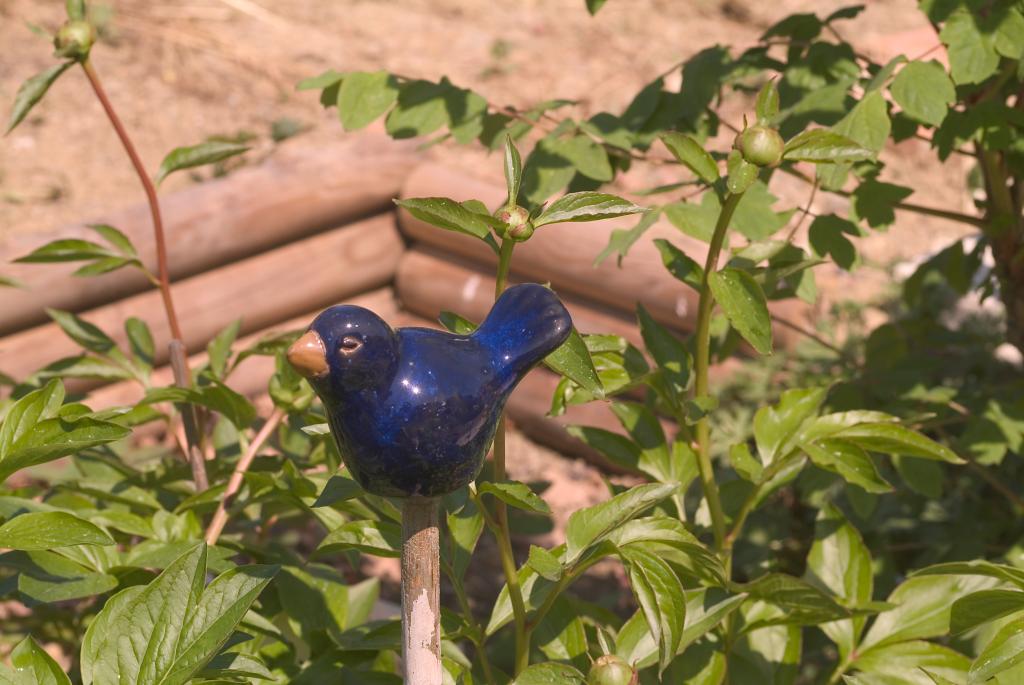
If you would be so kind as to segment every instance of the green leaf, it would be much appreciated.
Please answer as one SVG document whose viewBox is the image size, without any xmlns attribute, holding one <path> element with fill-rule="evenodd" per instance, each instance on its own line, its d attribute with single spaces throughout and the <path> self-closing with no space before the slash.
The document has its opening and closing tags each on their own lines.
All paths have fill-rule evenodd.
<svg viewBox="0 0 1024 685">
<path fill-rule="evenodd" d="M 735 268 L 727 267 L 721 270 L 708 275 L 708 281 L 713 295 L 734 328 L 761 354 L 770 354 L 772 350 L 772 339 L 771 322 L 764 293 L 750 274 Z"/>
<path fill-rule="evenodd" d="M 238 143 L 218 141 L 209 141 L 192 146 L 176 148 L 165 157 L 161 164 L 155 180 L 158 185 L 170 174 L 180 170 L 196 167 L 221 161 L 243 153 L 251 148 L 247 145 Z"/>
<path fill-rule="evenodd" d="M 703 267 L 665 239 L 657 239 L 653 242 L 660 252 L 663 264 L 674 277 L 699 292 L 701 288 L 703 276 Z"/>
<path fill-rule="evenodd" d="M 433 198 L 414 198 L 394 201 L 397 205 L 405 209 L 417 218 L 438 227 L 474 236 L 483 239 L 490 235 L 491 227 L 496 227 L 501 223 L 492 217 L 469 210 L 462 204 L 448 198 L 435 197 Z"/>
<path fill-rule="evenodd" d="M 427 135 L 450 122 L 444 96 L 454 87 L 446 81 L 438 83 L 422 80 L 417 80 L 403 84 L 398 95 L 396 107 L 389 113 L 385 123 L 387 132 L 393 137 L 401 139 Z"/>
<path fill-rule="evenodd" d="M 950 105 L 956 101 L 956 91 L 952 81 L 941 64 L 935 61 L 924 62 L 920 61 L 913 61 L 904 66 L 897 75 L 890 87 L 890 93 L 906 114 L 915 120 L 938 127 L 945 118 Z"/>
<path fill-rule="evenodd" d="M 766 466 L 785 456 L 793 447 L 801 427 L 817 414 L 828 392 L 828 388 L 809 388 L 807 389 L 791 389 L 784 392 L 776 406 L 764 406 L 755 413 L 753 430 L 761 460 Z"/>
<path fill-rule="evenodd" d="M 757 181 L 760 171 L 759 167 L 746 161 L 741 153 L 737 150 L 732 150 L 727 159 L 727 190 L 734 195 L 745 193 Z"/>
<path fill-rule="evenodd" d="M 373 555 L 385 557 L 399 557 L 401 552 L 401 528 L 396 524 L 389 521 L 358 520 L 348 522 L 330 532 L 321 542 L 317 548 L 318 555 L 350 549 L 354 549 Z"/>
<path fill-rule="evenodd" d="M 74 62 L 67 62 L 51 67 L 25 81 L 17 91 L 6 131 L 9 134 L 26 117 L 29 112 L 42 98 L 53 84 Z"/>
<path fill-rule="evenodd" d="M 637 546 L 628 546 L 618 550 L 624 563 L 634 596 L 646 620 L 649 630 L 659 646 L 659 674 L 663 672 L 675 656 L 682 635 L 685 619 L 686 602 L 682 585 L 672 568 L 663 560 L 655 554 Z"/>
<path fill-rule="evenodd" d="M 873 588 L 873 576 L 871 555 L 859 533 L 836 508 L 826 504 L 819 512 L 815 526 L 815 538 L 807 559 L 807 579 L 811 582 L 820 585 L 853 606 L 865 605 L 872 600 Z M 857 644 L 866 620 L 862 615 L 822 625 L 822 629 L 839 647 L 841 660 L 852 653 Z"/>
<path fill-rule="evenodd" d="M 75 545 L 113 545 L 114 541 L 108 534 L 95 525 L 72 514 L 64 512 L 31 512 L 19 515 L 0 526 L 0 548 L 6 548 L 24 550 L 42 550 Z"/>
<path fill-rule="evenodd" d="M 296 90 L 300 91 L 309 90 L 321 90 L 335 85 L 341 83 L 346 74 L 330 69 L 317 76 L 308 78 L 301 81 L 296 85 Z"/>
<path fill-rule="evenodd" d="M 574 327 L 566 341 L 544 359 L 544 363 L 554 371 L 568 378 L 597 397 L 603 397 L 604 391 L 592 358 L 582 337 Z"/>
<path fill-rule="evenodd" d="M 784 159 L 794 161 L 805 161 L 819 163 L 833 163 L 862 161 L 873 158 L 874 153 L 856 142 L 834 131 L 825 129 L 811 129 L 803 132 L 788 141 L 785 146 Z"/>
<path fill-rule="evenodd" d="M 914 639 L 925 639 L 945 634 L 949 630 L 951 608 L 955 600 L 966 593 L 991 587 L 993 582 L 987 579 L 968 576 L 915 576 L 903 582 L 889 596 L 886 601 L 896 607 L 878 615 L 857 650 L 862 654 L 873 648 Z"/>
<path fill-rule="evenodd" d="M 209 681 L 231 683 L 237 682 L 244 678 L 270 681 L 274 679 L 273 675 L 262 662 L 251 656 L 235 652 L 223 652 L 212 659 L 206 667 L 199 673 L 195 682 L 205 682 Z"/>
<path fill-rule="evenodd" d="M 733 468 L 743 479 L 755 484 L 761 481 L 763 473 L 763 465 L 756 459 L 753 456 L 746 442 L 734 444 L 730 449 L 729 454 L 729 461 Z"/>
<path fill-rule="evenodd" d="M 714 184 L 720 177 L 717 165 L 709 153 L 691 136 L 683 133 L 671 132 L 662 136 L 662 141 L 676 159 L 703 181 L 709 185 Z"/>
<path fill-rule="evenodd" d="M 832 127 L 833 131 L 848 138 L 877 155 L 882 150 L 891 131 L 891 124 L 888 114 L 887 103 L 878 89 L 868 93 L 837 123 Z M 832 189 L 840 187 L 845 180 L 849 169 L 849 164 L 838 164 L 826 167 L 819 167 L 818 174 L 825 188 Z"/>
<path fill-rule="evenodd" d="M 769 573 L 747 584 L 737 585 L 735 588 L 749 593 L 751 597 L 763 600 L 780 608 L 785 612 L 783 623 L 802 624 L 810 625 L 849 617 L 850 611 L 843 607 L 828 593 L 818 587 L 800 579 L 783 573 Z"/>
<path fill-rule="evenodd" d="M 107 248 L 90 241 L 79 239 L 59 239 L 48 243 L 34 250 L 30 253 L 13 261 L 17 263 L 55 263 L 109 258 L 117 256 Z"/>
<path fill-rule="evenodd" d="M 660 208 L 654 207 L 642 214 L 636 225 L 630 229 L 614 229 L 611 233 L 608 244 L 598 255 L 594 261 L 594 266 L 598 266 L 612 254 L 616 254 L 618 266 L 622 266 L 622 261 L 636 242 L 656 223 L 661 214 Z"/>
<path fill-rule="evenodd" d="M 973 12 L 965 7 L 960 7 L 948 17 L 939 34 L 940 39 L 947 47 L 953 81 L 959 85 L 982 82 L 997 71 L 999 64 L 999 55 L 995 46 L 995 39 L 993 35 L 982 31 L 978 19 Z"/>
<path fill-rule="evenodd" d="M 461 579 L 467 570 L 484 527 L 484 518 L 475 501 L 469 497 L 467 489 L 461 489 L 446 496 L 447 511 L 446 520 L 452 544 L 447 550 L 443 545 L 442 550 L 450 551 L 449 557 L 453 574 Z"/>
<path fill-rule="evenodd" d="M 607 0 L 585 0 L 587 9 L 589 13 L 593 16 L 606 4 Z M 516 685 L 522 685 L 521 683 Z"/>
<path fill-rule="evenodd" d="M 532 491 L 526 484 L 516 481 L 485 481 L 478 486 L 479 492 L 491 494 L 507 504 L 523 510 L 541 514 L 550 514 L 551 510 L 547 503 Z"/>
<path fill-rule="evenodd" d="M 967 657 L 947 647 L 929 642 L 914 640 L 871 650 L 856 659 L 855 666 L 864 675 L 867 683 L 883 685 L 895 684 L 904 685 L 933 685 L 932 674 L 951 682 L 963 684 L 970 662 Z"/>
<path fill-rule="evenodd" d="M 10 657 L 13 670 L 13 679 L 10 685 L 71 685 L 71 681 L 56 661 L 29 636 L 20 642 L 12 651 Z M 5 682 L 3 669 L 0 665 L 0 682 Z"/>
<path fill-rule="evenodd" d="M 622 198 L 604 193 L 585 191 L 566 194 L 549 205 L 533 222 L 536 227 L 555 223 L 589 221 L 599 220 L 643 212 L 645 209 Z"/>
<path fill-rule="evenodd" d="M 54 309 L 46 309 L 47 313 L 70 338 L 83 347 L 99 354 L 106 354 L 116 349 L 116 342 L 105 333 L 101 329 L 72 313 Z"/>
<path fill-rule="evenodd" d="M 527 563 L 541 576 L 552 581 L 556 581 L 560 579 L 564 572 L 564 568 L 556 555 L 546 549 L 531 544 Z"/>
<path fill-rule="evenodd" d="M 312 505 L 314 507 L 330 506 L 339 502 L 347 501 L 363 494 L 363 490 L 346 470 L 331 477 L 318 497 Z M 322 424 L 325 428 L 328 424 Z"/>
<path fill-rule="evenodd" d="M 21 594 L 35 602 L 51 603 L 91 597 L 111 591 L 118 586 L 119 582 L 115 576 L 91 571 L 83 566 L 55 553 L 43 551 L 11 552 L 3 557 L 5 564 L 15 567 L 20 573 L 17 579 L 18 590 Z"/>
<path fill-rule="evenodd" d="M 200 405 L 217 412 L 240 429 L 247 428 L 256 418 L 256 408 L 243 396 L 218 380 L 213 380 L 209 383 L 195 388 L 165 387 L 148 391 L 143 403 L 150 404 L 161 402 L 188 403 Z"/>
<path fill-rule="evenodd" d="M 0 287 L 25 288 L 27 287 L 23 282 L 18 279 L 11 277 L 0 275 Z"/>
<path fill-rule="evenodd" d="M 939 460 L 955 464 L 961 464 L 965 462 L 948 448 L 917 432 L 895 423 L 862 423 L 844 429 L 835 434 L 835 438 L 856 444 L 864 449 L 883 453 Z"/>
<path fill-rule="evenodd" d="M 634 487 L 602 503 L 575 512 L 570 516 L 566 530 L 566 547 L 565 564 L 573 564 L 590 547 L 607 537 L 614 529 L 637 516 L 674 493 L 680 487 L 674 483 L 665 484 L 647 484 Z"/>
<path fill-rule="evenodd" d="M 571 665 L 554 662 L 545 662 L 531 665 L 521 672 L 510 685 L 583 685 L 584 675 L 577 669 Z M 599 8 L 606 0 L 588 0 L 588 6 L 592 3 Z M 598 9 L 592 9 L 591 14 L 595 13 Z"/>
<path fill-rule="evenodd" d="M 522 179 L 522 162 L 520 154 L 513 141 L 511 136 L 506 136 L 504 151 L 504 174 L 506 182 L 507 196 L 507 201 L 509 205 L 513 205 L 518 197 Z"/>
<path fill-rule="evenodd" d="M 820 256 L 828 255 L 840 267 L 848 271 L 854 267 L 858 258 L 856 248 L 846 235 L 858 236 L 860 233 L 855 223 L 832 214 L 825 214 L 815 217 L 809 228 L 809 242 L 815 253 Z"/>
<path fill-rule="evenodd" d="M 387 112 L 394 104 L 398 97 L 399 90 L 396 78 L 384 70 L 375 72 L 351 72 L 346 74 L 339 89 L 337 102 L 340 120 L 345 129 L 349 131 L 359 130 Z"/>
<path fill-rule="evenodd" d="M 637 317 L 645 347 L 655 361 L 668 384 L 669 389 L 676 401 L 683 399 L 689 385 L 692 360 L 683 343 L 652 317 L 642 305 L 637 303 Z"/>
<path fill-rule="evenodd" d="M 779 112 L 779 95 L 774 78 L 765 83 L 759 92 L 756 100 L 755 109 L 757 117 L 760 122 L 769 122 L 775 118 Z"/>
<path fill-rule="evenodd" d="M 352 594 L 368 590 L 374 597 L 379 589 L 378 579 L 370 579 L 366 588 L 349 587 L 343 574 L 334 568 L 323 564 L 309 563 L 303 567 L 285 566 L 274 582 L 284 612 L 301 627 L 303 632 L 326 630 L 335 641 L 346 630 L 355 627 L 358 616 L 351 616 L 349 609 L 350 589 Z"/>
<path fill-rule="evenodd" d="M 88 227 L 99 234 L 123 255 L 130 258 L 137 259 L 138 254 L 136 249 L 127 235 L 115 227 L 105 224 L 89 224 Z"/>
<path fill-rule="evenodd" d="M 999 12 L 992 12 L 1000 21 L 994 37 L 994 44 L 996 49 L 1002 56 L 1016 60 L 1020 60 L 1024 51 L 1024 10 L 1020 6 L 1015 7 L 1010 5 L 1001 16 Z"/>
<path fill-rule="evenodd" d="M 644 405 L 632 402 L 616 402 L 611 405 L 611 410 L 632 439 L 634 444 L 639 451 L 637 467 L 645 473 L 662 482 L 678 482 L 677 465 L 670 454 L 664 431 L 656 415 Z"/>
<path fill-rule="evenodd" d="M 855 444 L 838 440 L 823 440 L 818 443 L 801 443 L 800 448 L 816 466 L 839 475 L 849 483 L 859 486 L 865 491 L 871 493 L 883 493 L 892 491 L 892 485 L 882 477 L 870 455 Z"/>
<path fill-rule="evenodd" d="M 109 443 L 123 438 L 131 433 L 130 428 L 85 416 L 73 419 L 51 418 L 37 422 L 12 443 L 6 453 L 0 457 L 0 480 L 23 468 L 43 463 L 76 453 L 87 448 Z"/>
<path fill-rule="evenodd" d="M 884 228 L 895 222 L 895 207 L 913 193 L 913 189 L 903 186 L 881 182 L 873 179 L 862 181 L 854 191 L 850 215 L 850 220 L 862 219 L 873 228 Z"/>
<path fill-rule="evenodd" d="M 207 345 L 208 361 L 210 369 L 216 378 L 222 378 L 226 372 L 232 346 L 236 340 L 242 323 L 241 319 L 236 319 L 220 331 Z"/>
<path fill-rule="evenodd" d="M 604 147 L 586 135 L 581 134 L 568 139 L 558 141 L 558 150 L 576 169 L 582 175 L 600 182 L 610 182 L 614 177 L 614 172 L 607 153 Z"/>
<path fill-rule="evenodd" d="M 954 602 L 951 610 L 950 627 L 950 632 L 954 634 L 964 632 L 1008 615 L 1024 610 L 1024 592 L 1016 590 L 993 589 L 979 591 L 960 598 Z"/>
<path fill-rule="evenodd" d="M 10 450 L 13 444 L 20 439 L 39 422 L 56 416 L 65 396 L 64 385 L 57 379 L 53 379 L 42 388 L 29 392 L 9 407 L 0 430 L 0 462 Z"/>
<path fill-rule="evenodd" d="M 1013 584 L 1024 590 L 1024 570 L 1005 564 L 997 564 L 982 560 L 964 562 L 950 562 L 932 565 L 914 572 L 913 576 L 948 575 L 977 575 L 993 578 Z"/>
<path fill-rule="evenodd" d="M 611 462 L 625 469 L 635 471 L 641 470 L 640 462 L 641 454 L 639 447 L 632 441 L 625 436 L 602 428 L 572 425 L 567 428 L 568 433 L 602 454 Z"/>
<path fill-rule="evenodd" d="M 204 588 L 207 565 L 207 547 L 200 543 L 172 562 L 154 581 L 145 586 L 134 586 L 117 594 L 108 601 L 86 632 L 81 655 L 82 678 L 85 685 L 129 681 L 138 685 L 184 685 L 219 652 L 253 603 L 279 569 L 273 566 L 239 566 L 224 572 Z"/>
<path fill-rule="evenodd" d="M 978 685 L 987 681 L 996 675 L 1024 661 L 1024 618 L 1019 618 L 1001 628 L 978 656 L 970 668 L 967 681 L 969 685 Z"/>
</svg>

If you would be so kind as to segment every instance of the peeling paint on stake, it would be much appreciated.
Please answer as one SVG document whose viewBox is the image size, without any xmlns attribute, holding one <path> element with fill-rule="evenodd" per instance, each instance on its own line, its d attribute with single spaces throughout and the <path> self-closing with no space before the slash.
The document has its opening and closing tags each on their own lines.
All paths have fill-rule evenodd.
<svg viewBox="0 0 1024 685">
<path fill-rule="evenodd" d="M 440 561 L 439 557 L 438 500 L 434 498 L 411 497 L 404 500 L 402 524 L 403 539 L 401 565 L 403 648 L 405 685 L 442 685 L 442 667 L 440 655 L 440 604 L 439 587 Z"/>
</svg>

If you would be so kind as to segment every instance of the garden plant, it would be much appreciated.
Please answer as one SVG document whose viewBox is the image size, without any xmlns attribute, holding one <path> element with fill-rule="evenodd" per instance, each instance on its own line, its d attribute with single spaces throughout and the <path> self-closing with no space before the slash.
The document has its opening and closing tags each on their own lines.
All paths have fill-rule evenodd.
<svg viewBox="0 0 1024 685">
<path fill-rule="evenodd" d="M 336 111 L 346 132 L 382 119 L 391 137 L 486 147 L 503 163 L 508 199 L 498 207 L 437 197 L 400 199 L 401 208 L 423 221 L 485 241 L 498 257 L 496 298 L 505 291 L 516 246 L 556 223 L 627 217 L 597 261 L 623 258 L 661 216 L 708 248 L 699 261 L 668 239 L 655 241 L 667 270 L 700 298 L 694 331 L 682 339 L 638 305 L 642 349 L 615 335 L 573 332 L 544 362 L 562 376 L 550 412 L 587 402 L 609 402 L 623 432 L 576 425 L 571 432 L 633 478 L 608 480 L 607 501 L 572 513 L 559 546 L 520 548 L 517 527 L 551 515 L 541 487 L 508 479 L 504 421 L 499 421 L 490 460 L 479 479 L 443 497 L 441 543 L 444 590 L 442 655 L 446 681 L 465 685 L 803 683 L 966 685 L 1024 683 L 1023 378 L 1020 367 L 993 354 L 1000 345 L 1024 346 L 1024 4 L 1007 0 L 925 0 L 919 7 L 936 30 L 934 49 L 878 64 L 844 38 L 843 24 L 864 8 L 785 17 L 742 53 L 721 45 L 700 50 L 636 93 L 624 111 L 575 120 L 565 99 L 514 109 L 450 82 L 389 73 L 329 71 L 298 84 Z M 366 685 L 401 683 L 399 620 L 370 618 L 381 591 L 379 580 L 357 576 L 362 555 L 398 557 L 401 535 L 396 501 L 363 490 L 344 466 L 312 387 L 285 358 L 300 330 L 240 347 L 234 323 L 209 342 L 207 363 L 188 369 L 169 282 L 157 187 L 168 174 L 242 153 L 242 145 L 210 141 L 171 151 L 152 180 L 102 87 L 88 9 L 82 0 L 67 0 L 68 22 L 55 34 L 56 65 L 26 81 L 16 95 L 8 130 L 18 125 L 58 78 L 87 77 L 138 173 L 152 210 L 157 249 L 155 274 L 116 226 L 95 225 L 96 240 L 56 240 L 21 258 L 23 262 L 80 262 L 79 277 L 140 268 L 161 292 L 172 335 L 173 387 L 153 386 L 154 338 L 142 320 L 126 319 L 127 348 L 73 312 L 48 312 L 82 353 L 3 382 L 10 390 L 0 406 L 0 479 L 0 538 L 0 598 L 29 608 L 3 618 L 0 639 L 12 665 L 0 665 L 0 684 L 348 683 Z M 887 322 L 870 328 L 856 308 L 834 309 L 790 352 L 773 352 L 773 328 L 795 324 L 775 318 L 768 302 L 789 298 L 816 301 L 815 268 L 827 262 L 855 273 L 861 264 L 857 238 L 890 229 L 898 214 L 961 221 L 975 233 L 926 259 L 891 297 Z M 917 203 L 912 194 L 930 180 L 886 181 L 890 142 L 926 140 L 939 160 L 968 157 L 975 209 L 964 214 Z M 65 380 L 134 380 L 146 390 L 141 403 L 97 412 L 65 389 Z M 277 370 L 266 386 L 275 408 L 266 417 L 231 387 L 232 370 L 251 355 L 273 355 Z M 625 199 L 602 189 L 636 164 L 670 167 L 678 180 Z M 485 533 L 500 557 L 502 576 L 487 598 L 468 589 Z M 180 438 L 175 448 L 139 450 L 131 434 L 153 424 Z M 771 186 L 784 176 L 806 186 L 806 205 L 783 209 Z M 952 316 L 964 296 L 1000 302 L 1003 315 Z M 744 372 L 712 388 L 710 366 L 735 355 L 747 359 Z M 582 590 L 601 568 L 603 584 L 614 583 L 618 572 L 629 600 Z M 71 462 L 53 478 L 27 477 L 24 469 L 65 457 Z M 811 203 L 825 193 L 844 199 L 842 212 L 814 215 Z M 446 311 L 441 324 L 466 335 L 477 323 Z M 749 113 L 730 122 L 723 104 L 737 102 Z M 55 645 L 67 658 L 67 672 L 40 645 Z M 809 250 L 792 242 L 807 227 Z M 586 10 L 596 14 L 606 2 L 586 0 Z"/>
</svg>

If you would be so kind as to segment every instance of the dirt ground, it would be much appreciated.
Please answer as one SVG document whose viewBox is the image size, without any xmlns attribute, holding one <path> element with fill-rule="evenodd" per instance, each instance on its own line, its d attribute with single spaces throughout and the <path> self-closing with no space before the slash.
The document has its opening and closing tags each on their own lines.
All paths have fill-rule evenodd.
<svg viewBox="0 0 1024 685">
<path fill-rule="evenodd" d="M 255 134 L 261 147 L 269 150 L 273 122 L 289 119 L 309 129 L 285 145 L 311 145 L 345 135 L 332 112 L 321 109 L 315 93 L 296 93 L 293 83 L 327 69 L 382 69 L 425 78 L 448 77 L 496 102 L 524 106 L 555 96 L 578 100 L 577 117 L 603 110 L 620 111 L 640 88 L 671 65 L 716 42 L 745 48 L 773 22 L 796 10 L 827 13 L 850 2 L 787 0 L 766 3 L 749 0 L 611 0 L 595 19 L 585 13 L 583 0 L 175 0 L 157 3 L 138 0 L 93 3 L 104 11 L 103 39 L 92 58 L 149 168 L 155 169 L 167 150 L 215 135 Z M 0 140 L 0 234 L 47 229 L 142 199 L 141 190 L 83 76 L 73 70 L 61 79 L 42 105 L 11 135 Z M 963 232 L 962 226 L 905 216 L 887 235 L 875 235 L 860 242 L 872 265 L 851 274 L 823 267 L 818 276 L 828 302 L 846 296 L 870 297 L 888 282 L 888 265 L 932 252 Z M 59 0 L 0 0 L 0 101 L 7 110 L 21 81 L 54 63 L 48 41 L 29 30 L 28 23 L 53 31 L 61 22 L 65 4 Z M 912 2 L 868 1 L 868 10 L 841 30 L 879 60 L 903 52 L 915 57 L 937 43 Z M 959 211 L 970 210 L 970 198 L 963 189 L 964 162 L 956 159 L 940 167 L 920 142 L 903 143 L 882 178 L 898 183 L 926 173 L 931 180 L 912 200 Z M 549 493 L 563 526 L 567 513 L 607 496 L 598 476 L 566 463 L 562 490 Z M 499 179 L 499 162 L 475 149 L 440 144 L 427 154 Z M 678 180 L 666 169 L 641 169 L 623 179 L 626 188 Z M 517 442 L 525 463 L 544 474 L 551 466 L 544 450 Z M 783 185 L 776 190 L 790 207 L 807 203 L 807 188 Z M 836 210 L 836 200 L 820 195 L 812 207 L 817 213 Z M 196 181 L 181 173 L 165 183 L 167 193 Z M 516 477 L 541 475 L 524 468 Z M 742 110 L 724 113 L 737 122 Z"/>
</svg>

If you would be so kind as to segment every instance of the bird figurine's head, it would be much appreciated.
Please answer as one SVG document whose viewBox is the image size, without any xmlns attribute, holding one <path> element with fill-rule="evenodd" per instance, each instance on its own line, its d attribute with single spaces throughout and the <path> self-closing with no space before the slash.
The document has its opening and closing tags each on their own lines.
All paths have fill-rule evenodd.
<svg viewBox="0 0 1024 685">
<path fill-rule="evenodd" d="M 288 359 L 299 372 L 306 377 L 319 395 L 340 399 L 346 392 L 371 386 L 379 379 L 390 375 L 397 360 L 398 348 L 396 334 L 387 323 L 370 310 L 352 305 L 338 305 L 329 308 L 317 316 L 308 329 L 288 350 Z"/>
<path fill-rule="evenodd" d="M 566 309 L 551 290 L 532 283 L 506 289 L 478 329 L 468 336 L 421 328 L 402 328 L 395 330 L 374 313 L 358 306 L 340 305 L 324 310 L 288 351 L 289 362 L 308 379 L 323 402 L 331 430 L 346 465 L 365 490 L 378 495 L 396 497 L 443 495 L 467 484 L 478 475 L 509 393 L 528 371 L 569 338 L 573 324 Z"/>
</svg>

